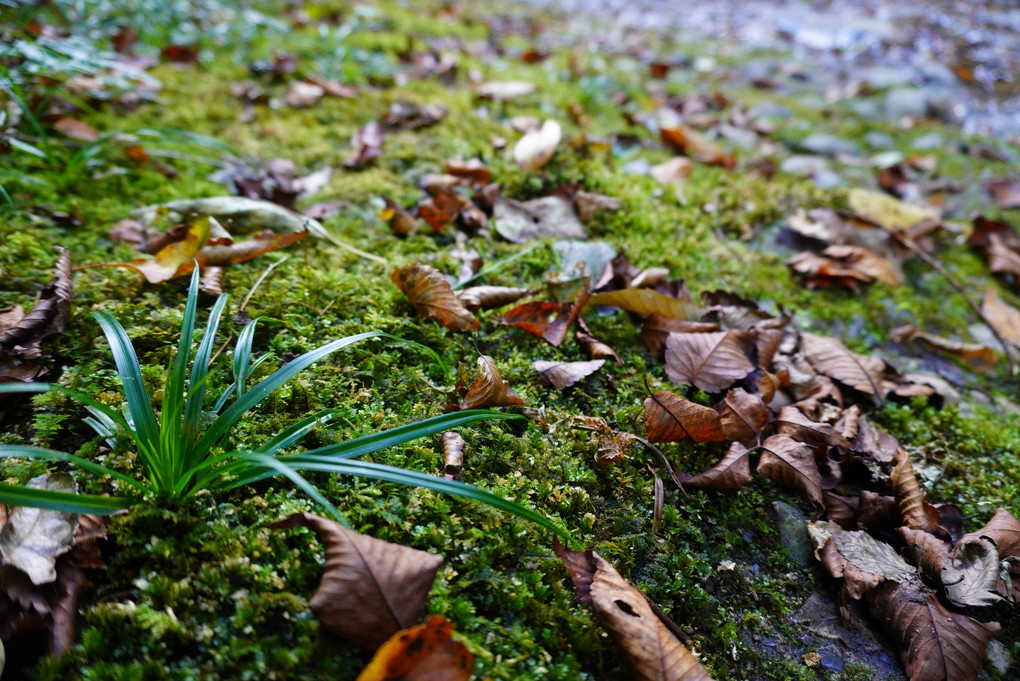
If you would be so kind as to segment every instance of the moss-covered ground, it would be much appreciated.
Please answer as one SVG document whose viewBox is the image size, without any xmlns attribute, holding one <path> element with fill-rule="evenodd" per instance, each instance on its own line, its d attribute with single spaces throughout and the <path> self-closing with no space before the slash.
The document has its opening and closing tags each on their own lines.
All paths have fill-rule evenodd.
<svg viewBox="0 0 1020 681">
<path fill-rule="evenodd" d="M 1009 171 L 1007 163 L 964 154 L 956 129 L 925 120 L 909 128 L 856 116 L 846 104 L 805 107 L 796 98 L 740 86 L 717 74 L 676 70 L 654 81 L 638 58 L 555 45 L 546 60 L 529 65 L 514 55 L 557 30 L 554 16 L 537 18 L 538 37 L 506 36 L 490 26 L 523 22 L 524 10 L 417 2 L 412 5 L 309 5 L 303 25 L 279 11 L 282 24 L 199 30 L 203 54 L 196 65 L 161 64 L 148 71 L 164 85 L 154 101 L 138 107 L 95 106 L 77 116 L 104 134 L 179 129 L 207 135 L 252 159 L 291 158 L 302 171 L 334 166 L 329 185 L 310 201 L 342 199 L 346 207 L 324 224 L 338 237 L 389 261 L 386 268 L 324 242 L 303 241 L 255 291 L 242 318 L 230 319 L 275 254 L 228 268 L 223 288 L 233 297 L 221 335 L 236 335 L 247 318 L 261 317 L 255 350 L 274 353 L 266 373 L 297 354 L 349 334 L 377 329 L 428 345 L 451 362 L 473 369 L 478 351 L 496 357 L 505 378 L 531 407 L 543 407 L 549 425 L 484 424 L 462 429 L 469 449 L 463 479 L 549 514 L 628 576 L 687 632 L 699 656 L 717 679 L 874 679 L 860 666 L 808 668 L 800 657 L 813 649 L 791 616 L 814 589 L 833 589 L 817 565 L 798 566 L 781 543 L 771 503 L 800 501 L 761 477 L 738 493 L 680 493 L 667 485 L 665 512 L 657 534 L 652 529 L 654 459 L 641 452 L 603 471 L 593 466 L 594 438 L 567 425 L 568 414 L 603 416 L 617 429 L 641 434 L 645 392 L 669 386 L 661 364 L 642 348 L 635 323 L 625 315 L 589 315 L 588 324 L 626 360 L 563 392 L 542 387 L 530 365 L 536 359 L 580 359 L 572 341 L 557 349 L 499 323 L 498 313 L 483 313 L 480 334 L 457 334 L 417 317 L 388 274 L 414 260 L 456 272 L 449 233 L 398 238 L 379 215 L 382 194 L 411 206 L 422 196 L 416 182 L 451 158 L 482 158 L 507 197 L 543 196 L 566 182 L 621 199 L 621 210 L 597 215 L 586 227 L 640 266 L 665 266 L 698 293 L 721 288 L 795 313 L 804 328 L 841 337 L 853 349 L 881 354 L 889 329 L 908 320 L 933 333 L 966 339 L 976 316 L 943 277 L 916 260 L 907 263 L 905 285 L 809 291 L 787 273 L 786 254 L 769 246 L 791 208 L 845 206 L 845 194 L 781 172 L 773 177 L 700 165 L 678 190 L 621 168 L 629 159 L 666 160 L 657 143 L 628 149 L 565 142 L 544 170 L 525 174 L 491 138 L 516 138 L 503 121 L 516 114 L 558 118 L 569 142 L 626 133 L 655 142 L 646 130 L 630 124 L 612 94 L 629 94 L 628 110 L 651 110 L 659 97 L 722 90 L 734 109 L 774 99 L 794 112 L 775 135 L 789 144 L 814 131 L 855 139 L 875 130 L 890 134 L 896 150 L 908 152 L 914 139 L 936 131 L 947 143 L 932 151 L 940 176 L 972 186 Z M 108 570 L 89 574 L 96 587 L 80 604 L 79 643 L 65 656 L 29 663 L 32 651 L 7 649 L 11 679 L 354 679 L 368 655 L 321 629 L 307 604 L 321 576 L 322 550 L 310 533 L 274 532 L 264 525 L 295 511 L 319 509 L 287 483 L 266 481 L 224 497 L 200 495 L 181 508 L 137 510 L 109 519 Z M 314 474 L 311 479 L 361 532 L 445 556 L 427 610 L 448 617 L 477 658 L 479 679 L 625 679 L 631 676 L 620 652 L 577 600 L 547 535 L 493 510 L 423 490 Z M 51 274 L 57 245 L 69 248 L 76 266 L 131 259 L 132 251 L 107 237 L 112 225 L 140 205 L 226 193 L 208 178 L 221 151 L 205 143 L 177 144 L 166 133 L 145 144 L 156 163 L 133 162 L 111 136 L 86 168 L 75 162 L 79 148 L 52 132 L 48 160 L 8 152 L 4 186 L 11 199 L 0 221 L 2 304 L 30 306 Z M 960 370 L 965 401 L 959 406 L 893 401 L 872 415 L 910 450 L 917 466 L 940 473 L 925 479 L 931 500 L 958 504 L 977 527 L 1000 505 L 1019 512 L 1020 430 L 1014 401 L 1017 384 L 1002 364 L 986 375 Z M 344 411 L 338 426 L 314 433 L 305 444 L 317 446 L 440 414 L 449 400 L 441 372 L 418 351 L 389 342 L 370 341 L 350 347 L 305 372 L 255 410 L 235 433 L 237 447 L 256 446 L 270 433 L 323 407 Z M 92 310 L 108 310 L 128 329 L 157 400 L 183 315 L 186 281 L 149 285 L 127 269 L 77 270 L 70 326 L 44 345 L 52 379 L 117 406 L 120 383 Z M 257 105 L 248 120 L 230 86 L 251 77 L 248 64 L 275 54 L 298 54 L 300 70 L 362 85 L 356 99 L 325 98 L 310 108 Z M 83 421 L 84 408 L 56 394 L 4 407 L 3 442 L 39 445 L 132 465 L 128 452 L 105 452 Z M 400 100 L 444 105 L 450 112 L 436 127 L 387 134 L 381 158 L 362 170 L 342 170 L 353 132 Z M 503 49 L 460 53 L 455 85 L 420 77 L 396 85 L 400 52 L 441 38 Z M 945 232 L 935 256 L 978 297 L 993 280 L 979 255 Z M 490 285 L 537 286 L 557 262 L 547 242 L 483 278 Z M 439 439 L 419 441 L 376 454 L 374 460 L 433 474 L 443 468 Z M 530 80 L 537 92 L 499 105 L 473 98 L 471 80 Z M 723 454 L 721 445 L 666 445 L 666 452 L 686 471 L 702 470 Z M 468 241 L 489 264 L 518 253 L 523 246 L 475 238 Z M 5 462 L 3 479 L 24 481 L 44 466 Z M 953 217 L 1000 212 L 979 193 Z M 1015 621 L 998 637 L 1012 657 L 1020 656 Z M 230 382 L 228 352 L 211 378 L 213 392 Z M 650 49 L 695 56 L 702 47 L 650 42 Z M 78 475 L 83 490 L 102 493 L 105 482 Z M 286 87 L 265 76 L 261 82 L 278 99 Z M 587 121 L 582 128 L 566 112 L 582 105 Z"/>
</svg>

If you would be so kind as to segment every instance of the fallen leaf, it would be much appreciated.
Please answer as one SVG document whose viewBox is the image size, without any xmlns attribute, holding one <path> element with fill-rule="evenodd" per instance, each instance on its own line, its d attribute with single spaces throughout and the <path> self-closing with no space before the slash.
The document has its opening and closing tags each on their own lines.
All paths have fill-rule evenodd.
<svg viewBox="0 0 1020 681">
<path fill-rule="evenodd" d="M 475 90 L 475 94 L 482 99 L 489 99 L 497 101 L 504 101 L 529 95 L 535 91 L 535 85 L 529 82 L 523 81 L 493 81 L 480 84 Z"/>
<path fill-rule="evenodd" d="M 748 357 L 749 346 L 753 339 L 753 333 L 746 331 L 732 330 L 723 332 L 707 333 L 672 333 L 667 336 L 665 357 L 667 374 L 674 383 L 690 383 L 710 393 L 721 392 L 748 375 L 756 368 Z"/>
<path fill-rule="evenodd" d="M 611 359 L 623 366 L 624 362 L 610 346 L 594 337 L 590 332 L 582 319 L 578 317 L 578 324 L 580 328 L 575 332 L 575 339 L 591 360 L 607 359 Z"/>
<path fill-rule="evenodd" d="M 588 299 L 588 305 L 600 305 L 616 307 L 642 315 L 651 315 L 657 313 L 665 317 L 681 320 L 696 320 L 700 318 L 702 311 L 701 306 L 689 301 L 671 297 L 654 290 L 645 288 L 627 288 L 619 290 L 595 294 Z"/>
<path fill-rule="evenodd" d="M 960 607 L 981 607 L 999 604 L 1003 599 L 997 591 L 1000 577 L 1000 559 L 994 543 L 985 537 L 981 540 L 957 544 L 949 562 L 942 568 L 941 579 L 948 601 Z"/>
<path fill-rule="evenodd" d="M 446 173 L 465 180 L 471 184 L 480 186 L 489 184 L 491 180 L 491 174 L 482 161 L 478 158 L 473 158 L 466 161 L 458 160 L 447 160 L 445 166 Z"/>
<path fill-rule="evenodd" d="M 442 443 L 444 455 L 444 467 L 443 478 L 450 480 L 459 480 L 463 466 L 464 451 L 466 444 L 462 436 L 455 431 L 447 431 L 442 434 Z"/>
<path fill-rule="evenodd" d="M 870 611 L 894 640 L 911 681 L 975 681 L 981 667 L 987 642 L 999 631 L 1000 625 L 994 622 L 985 624 L 964 615 L 946 610 L 930 591 L 913 581 L 905 583 L 889 582 L 877 588 L 869 598 Z"/>
<path fill-rule="evenodd" d="M 582 603 L 591 608 L 597 617 L 626 655 L 637 681 L 712 681 L 707 671 L 657 614 L 644 596 L 595 551 L 576 552 L 567 550 L 557 543 L 554 548 L 568 570 L 575 589 Z"/>
<path fill-rule="evenodd" d="M 719 413 L 713 409 L 687 400 L 668 390 L 663 390 L 644 400 L 644 423 L 648 439 L 652 442 L 677 442 L 689 439 L 695 442 L 716 442 L 725 441 Z"/>
<path fill-rule="evenodd" d="M 433 614 L 422 624 L 399 631 L 382 644 L 355 681 L 467 681 L 474 675 L 474 655 L 461 643 L 452 639 L 453 623 Z"/>
<path fill-rule="evenodd" d="M 54 129 L 71 139 L 84 142 L 97 142 L 100 138 L 100 133 L 93 127 L 79 120 L 67 117 L 62 117 L 53 123 Z"/>
<path fill-rule="evenodd" d="M 459 194 L 450 186 L 433 186 L 428 189 L 430 196 L 419 203 L 418 208 L 418 215 L 438 232 L 459 217 L 464 211 L 468 211 L 473 204 L 470 200 Z"/>
<path fill-rule="evenodd" d="M 416 234 L 420 231 L 420 225 L 418 219 L 404 209 L 391 198 L 387 196 L 382 196 L 387 208 L 379 215 L 387 220 L 390 228 L 393 233 L 399 236 L 410 236 Z"/>
<path fill-rule="evenodd" d="M 1020 180 L 1001 179 L 988 182 L 985 186 L 989 193 L 993 196 L 999 207 L 1005 209 L 1020 208 Z"/>
<path fill-rule="evenodd" d="M 539 372 L 539 379 L 543 385 L 561 390 L 574 385 L 579 381 L 599 370 L 605 362 L 604 358 L 599 360 L 568 362 L 535 361 L 533 365 L 535 370 Z"/>
<path fill-rule="evenodd" d="M 693 172 L 694 163 L 691 159 L 683 157 L 675 157 L 663 162 L 650 167 L 648 172 L 651 177 L 661 184 L 668 185 L 673 185 L 682 184 L 685 179 Z"/>
<path fill-rule="evenodd" d="M 50 583 L 57 579 L 56 561 L 59 556 L 71 550 L 78 525 L 78 514 L 27 507 L 16 507 L 11 511 L 0 533 L 0 555 L 5 566 L 16 567 L 28 576 L 35 586 Z M 25 485 L 30 488 L 73 494 L 77 493 L 77 486 L 71 476 L 65 473 L 50 473 L 35 477 Z"/>
<path fill-rule="evenodd" d="M 666 346 L 666 339 L 670 333 L 701 333 L 719 331 L 720 325 L 716 323 L 710 323 L 673 318 L 656 312 L 647 316 L 640 334 L 640 338 L 650 352 L 660 357 L 664 354 Z"/>
<path fill-rule="evenodd" d="M 880 359 L 870 356 L 861 355 L 851 352 L 839 339 L 807 333 L 801 333 L 802 347 L 805 357 L 814 369 L 820 373 L 839 381 L 857 390 L 873 396 L 877 403 L 881 403 L 882 396 L 880 388 L 882 375 L 884 371 L 884 364 Z"/>
<path fill-rule="evenodd" d="M 895 498 L 900 511 L 903 524 L 914 529 L 925 530 L 934 529 L 929 521 L 924 502 L 925 493 L 916 480 L 910 456 L 908 452 L 902 448 L 898 448 L 894 457 L 895 465 L 890 474 Z"/>
<path fill-rule="evenodd" d="M 731 389 L 718 406 L 720 413 L 720 421 L 724 437 L 728 440 L 743 442 L 757 438 L 772 419 L 771 413 L 762 399 L 756 395 L 751 394 L 740 388 Z"/>
<path fill-rule="evenodd" d="M 342 164 L 349 169 L 360 169 L 381 155 L 384 136 L 384 127 L 377 121 L 371 121 L 360 128 L 352 135 L 351 142 L 352 151 Z"/>
<path fill-rule="evenodd" d="M 326 549 L 325 571 L 319 587 L 309 604 L 323 625 L 338 635 L 366 649 L 375 649 L 396 632 L 413 625 L 423 608 L 436 573 L 443 561 L 441 556 L 361 535 L 333 521 L 307 513 L 297 513 L 268 526 L 275 529 L 304 527 L 312 530 Z"/>
<path fill-rule="evenodd" d="M 786 435 L 797 441 L 808 443 L 823 444 L 842 447 L 846 449 L 852 449 L 852 445 L 847 438 L 835 429 L 832 425 L 812 421 L 796 408 L 789 406 L 781 408 L 776 421 L 779 434 Z"/>
<path fill-rule="evenodd" d="M 603 433 L 598 439 L 595 460 L 596 466 L 600 468 L 605 468 L 624 457 L 624 452 L 628 449 L 637 441 L 635 435 L 624 432 L 613 433 Z"/>
<path fill-rule="evenodd" d="M 131 211 L 131 216 L 139 220 L 148 228 L 165 218 L 171 225 L 192 220 L 196 216 L 207 216 L 215 218 L 229 233 L 236 234 L 266 230 L 284 233 L 296 233 L 306 231 L 318 238 L 330 238 L 324 227 L 317 221 L 289 210 L 272 202 L 233 196 L 222 196 L 197 199 L 185 199 L 147 206 Z"/>
<path fill-rule="evenodd" d="M 0 359 L 5 355 L 22 360 L 36 360 L 42 357 L 41 342 L 49 337 L 61 333 L 66 329 L 70 314 L 70 305 L 72 293 L 70 252 L 66 249 L 60 249 L 61 253 L 56 264 L 54 278 L 40 291 L 38 301 L 29 313 L 23 314 L 21 307 L 8 311 L 6 319 L 0 322 Z"/>
<path fill-rule="evenodd" d="M 1004 338 L 1015 346 L 1020 347 L 1020 310 L 1002 300 L 996 291 L 994 287 L 988 287 L 982 302 L 982 313 L 989 324 Z"/>
<path fill-rule="evenodd" d="M 601 194 L 583 191 L 576 191 L 573 195 L 573 200 L 576 211 L 582 221 L 589 221 L 597 214 L 601 212 L 614 212 L 620 210 L 622 203 L 618 198 Z"/>
<path fill-rule="evenodd" d="M 522 202 L 500 196 L 496 199 L 493 209 L 493 226 L 502 237 L 514 243 L 522 243 L 535 239 L 548 236 L 568 239 L 587 239 L 587 233 L 574 211 L 572 203 L 562 197 L 550 196 Z"/>
<path fill-rule="evenodd" d="M 747 448 L 738 442 L 733 442 L 722 459 L 713 466 L 699 474 L 692 476 L 681 476 L 679 481 L 685 486 L 722 491 L 737 491 L 752 481 Z"/>
<path fill-rule="evenodd" d="M 833 577 L 843 578 L 845 591 L 853 599 L 859 599 L 887 580 L 898 582 L 907 582 L 916 577 L 917 570 L 901 558 L 892 546 L 874 538 L 866 532 L 837 530 L 831 532 L 831 539 L 823 552 L 823 563 Z"/>
<path fill-rule="evenodd" d="M 892 262 L 860 246 L 848 245 L 833 245 L 826 248 L 821 255 L 806 251 L 789 258 L 787 262 L 796 274 L 804 275 L 808 288 L 840 285 L 854 290 L 856 282 L 868 283 L 874 281 L 895 285 L 902 283 L 902 276 Z"/>
<path fill-rule="evenodd" d="M 504 382 L 498 370 L 494 358 L 482 354 L 478 360 L 481 372 L 480 376 L 468 387 L 463 399 L 457 404 L 457 409 L 461 410 L 516 405 L 523 405 L 524 403 L 517 393 Z"/>
<path fill-rule="evenodd" d="M 822 507 L 822 483 L 821 476 L 815 461 L 814 453 L 809 446 L 796 441 L 785 435 L 773 435 L 764 441 L 761 446 L 763 450 L 757 470 L 759 474 L 799 491 L 816 506 Z"/>
<path fill-rule="evenodd" d="M 520 305 L 505 312 L 502 318 L 502 324 L 521 329 L 535 336 L 542 338 L 554 346 L 560 346 L 565 339 L 568 330 L 576 318 L 580 307 L 583 302 L 573 301 L 561 303 L 546 301 L 534 301 Z"/>
<path fill-rule="evenodd" d="M 448 111 L 445 107 L 433 104 L 418 105 L 408 101 L 398 101 L 391 104 L 384 122 L 387 128 L 391 130 L 409 130 L 432 126 L 438 123 L 447 115 Z"/>
<path fill-rule="evenodd" d="M 391 275 L 392 280 L 408 298 L 418 315 L 431 317 L 451 330 L 474 332 L 480 330 L 481 324 L 454 294 L 445 277 L 437 269 L 418 263 L 413 263 L 395 271 Z"/>
<path fill-rule="evenodd" d="M 534 293 L 531 289 L 516 287 L 490 286 L 479 286 L 464 289 L 454 292 L 468 310 L 474 311 L 480 309 L 488 310 L 502 307 Z"/>
<path fill-rule="evenodd" d="M 891 340 L 898 342 L 918 340 L 929 346 L 949 353 L 963 360 L 976 371 L 988 371 L 995 367 L 996 361 L 995 351 L 991 347 L 981 344 L 966 343 L 929 334 L 912 324 L 907 324 L 891 330 L 888 335 Z"/>
<path fill-rule="evenodd" d="M 939 221 L 939 213 L 933 209 L 905 203 L 885 194 L 859 188 L 853 188 L 848 193 L 848 201 L 852 209 L 857 213 L 869 219 L 890 230 L 903 230 L 914 226 L 924 221 Z"/>
<path fill-rule="evenodd" d="M 516 163 L 526 171 L 536 171 L 542 168 L 551 160 L 562 137 L 562 130 L 560 124 L 554 120 L 546 120 L 538 131 L 528 132 L 516 143 L 513 149 L 513 156 Z"/>
<path fill-rule="evenodd" d="M 989 522 L 981 529 L 967 534 L 962 537 L 958 544 L 961 545 L 986 538 L 993 542 L 1001 558 L 1014 557 L 1020 557 L 1020 523 L 1014 515 L 1004 508 L 999 508 Z"/>
<path fill-rule="evenodd" d="M 303 108 L 311 106 L 318 102 L 326 93 L 325 88 L 318 84 L 301 81 L 291 81 L 284 96 L 284 101 L 287 106 L 294 108 Z"/>
<path fill-rule="evenodd" d="M 736 157 L 728 153 L 716 144 L 687 126 L 681 125 L 660 129 L 660 136 L 664 144 L 700 162 L 712 165 L 718 165 L 732 171 L 736 165 Z"/>
</svg>

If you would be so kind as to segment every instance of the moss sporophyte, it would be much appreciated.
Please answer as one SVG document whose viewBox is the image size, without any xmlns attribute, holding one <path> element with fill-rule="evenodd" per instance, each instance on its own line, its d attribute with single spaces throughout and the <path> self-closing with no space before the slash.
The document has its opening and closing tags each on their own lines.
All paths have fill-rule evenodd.
<svg viewBox="0 0 1020 681">
<path fill-rule="evenodd" d="M 253 450 L 230 450 L 229 435 L 246 413 L 307 367 L 334 352 L 359 341 L 380 337 L 411 345 L 428 353 L 443 367 L 440 356 L 426 346 L 378 331 L 356 334 L 327 343 L 292 360 L 250 388 L 247 380 L 269 355 L 252 360 L 252 344 L 258 319 L 249 322 L 239 334 L 233 357 L 233 381 L 215 401 L 208 424 L 204 407 L 208 375 L 218 324 L 230 296 L 222 295 L 214 304 L 188 376 L 192 339 L 195 334 L 200 276 L 197 266 L 191 279 L 178 348 L 165 385 L 158 417 L 146 387 L 135 350 L 123 326 L 106 311 L 93 313 L 109 342 L 123 387 L 124 406 L 121 414 L 88 395 L 53 383 L 0 384 L 0 393 L 62 393 L 83 404 L 92 415 L 84 420 L 114 449 L 129 447 L 137 452 L 142 471 L 120 471 L 76 455 L 33 446 L 0 444 L 0 458 L 37 459 L 69 463 L 96 475 L 109 476 L 124 494 L 116 496 L 81 494 L 0 483 L 0 503 L 79 513 L 109 514 L 141 503 L 172 507 L 201 491 L 225 492 L 277 475 L 286 477 L 338 521 L 347 524 L 335 506 L 298 472 L 304 470 L 351 475 L 421 487 L 472 499 L 529 520 L 573 543 L 569 533 L 544 515 L 474 486 L 392 466 L 352 459 L 387 447 L 483 420 L 508 420 L 522 417 L 480 409 L 451 413 L 291 455 L 282 454 L 314 430 L 327 425 L 338 412 L 327 408 L 293 423 Z"/>
</svg>

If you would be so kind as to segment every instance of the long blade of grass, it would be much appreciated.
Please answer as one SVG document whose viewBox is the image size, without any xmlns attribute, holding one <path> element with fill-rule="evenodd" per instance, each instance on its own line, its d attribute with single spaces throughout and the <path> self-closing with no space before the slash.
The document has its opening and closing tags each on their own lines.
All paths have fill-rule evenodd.
<svg viewBox="0 0 1020 681">
<path fill-rule="evenodd" d="M 268 441 L 259 447 L 255 451 L 262 454 L 275 455 L 277 451 L 284 449 L 294 444 L 318 426 L 324 426 L 330 422 L 334 416 L 342 412 L 342 410 L 332 409 L 327 409 L 302 419 L 281 431 Z"/>
<path fill-rule="evenodd" d="M 183 469 L 184 450 L 186 446 L 184 426 L 185 393 L 187 389 L 187 367 L 190 357 L 196 317 L 200 271 L 196 266 L 192 273 L 180 333 L 180 337 L 171 372 L 165 387 L 159 424 L 161 461 L 160 466 L 164 468 L 166 478 L 175 479 Z"/>
<path fill-rule="evenodd" d="M 195 354 L 185 409 L 184 426 L 185 441 L 188 445 L 183 469 L 191 465 L 196 454 L 194 446 L 197 440 L 205 392 L 205 387 L 213 345 L 221 316 L 229 300 L 229 295 L 220 295 L 210 312 L 204 336 Z"/>
<path fill-rule="evenodd" d="M 67 462 L 75 465 L 82 469 L 97 475 L 108 475 L 145 493 L 151 491 L 145 484 L 120 472 L 89 460 L 67 453 L 49 449 L 31 446 L 19 445 L 0 444 L 0 459 L 9 458 L 20 458 Z"/>
<path fill-rule="evenodd" d="M 306 353 L 291 361 L 257 384 L 226 409 L 210 426 L 196 447 L 198 451 L 206 452 L 211 450 L 222 437 L 232 429 L 245 413 L 310 365 L 338 350 L 365 339 L 378 337 L 391 339 L 427 350 L 445 370 L 445 366 L 435 351 L 426 346 L 379 331 L 372 331 L 346 337 L 329 343 Z"/>
<path fill-rule="evenodd" d="M 98 311 L 93 313 L 103 330 L 110 345 L 123 387 L 127 406 L 140 444 L 139 451 L 150 475 L 162 477 L 163 473 L 159 466 L 158 456 L 159 440 L 159 432 L 151 404 L 151 399 L 145 387 L 141 374 L 139 361 L 129 337 L 118 321 L 105 311 Z"/>
<path fill-rule="evenodd" d="M 285 476 L 290 480 L 331 515 L 340 523 L 347 527 L 351 525 L 346 519 L 319 491 L 306 480 L 293 468 L 285 464 L 275 457 L 255 452 L 237 452 L 239 458 L 246 459 L 257 465 L 268 467 Z"/>
<path fill-rule="evenodd" d="M 283 459 L 288 462 L 304 459 L 306 457 L 326 457 L 332 459 L 346 459 L 353 458 L 399 444 L 449 430 L 483 420 L 509 420 L 526 418 L 520 415 L 508 414 L 486 410 L 468 410 L 434 417 L 402 426 L 373 433 L 343 442 L 314 449 Z M 241 476 L 237 485 L 248 484 L 270 476 L 265 470 Z"/>
<path fill-rule="evenodd" d="M 288 464 L 297 470 L 312 470 L 370 478 L 402 484 L 415 487 L 422 487 L 436 491 L 473 500 L 512 514 L 529 521 L 557 535 L 573 547 L 578 545 L 569 532 L 542 514 L 485 490 L 463 483 L 378 463 L 332 459 L 328 457 L 317 457 L 313 460 L 306 456 L 299 461 L 288 460 Z"/>
<path fill-rule="evenodd" d="M 136 501 L 128 498 L 77 494 L 0 483 L 0 503 L 12 506 L 21 506 L 73 513 L 89 513 L 99 515 L 108 515 L 129 507 Z"/>
<path fill-rule="evenodd" d="M 255 329 L 260 317 L 251 321 L 242 329 L 235 347 L 233 361 L 233 371 L 235 382 L 235 389 L 238 397 L 243 396 L 245 389 L 245 383 L 250 371 L 251 346 L 253 342 Z"/>
</svg>

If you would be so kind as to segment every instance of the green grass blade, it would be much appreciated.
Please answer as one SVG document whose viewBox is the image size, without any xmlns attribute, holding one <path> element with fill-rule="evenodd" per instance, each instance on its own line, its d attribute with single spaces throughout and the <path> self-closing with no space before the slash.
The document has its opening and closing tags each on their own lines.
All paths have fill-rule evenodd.
<svg viewBox="0 0 1020 681">
<path fill-rule="evenodd" d="M 344 517 L 328 500 L 293 468 L 274 457 L 255 452 L 238 452 L 238 458 L 250 460 L 253 464 L 269 468 L 286 477 L 303 491 L 339 522 L 349 528 L 350 524 Z"/>
<path fill-rule="evenodd" d="M 201 457 L 204 453 L 191 448 L 198 439 L 198 433 L 204 399 L 206 380 L 208 376 L 209 364 L 220 319 L 229 299 L 229 295 L 220 295 L 210 312 L 205 334 L 196 352 L 192 368 L 184 419 L 184 434 L 189 445 L 185 464 L 190 465 L 195 456 Z"/>
<path fill-rule="evenodd" d="M 233 371 L 235 388 L 238 398 L 244 395 L 245 383 L 249 374 L 254 369 L 250 366 L 251 348 L 253 342 L 255 329 L 260 317 L 249 322 L 242 330 L 235 346 L 233 362 Z"/>
<path fill-rule="evenodd" d="M 93 313 L 103 330 L 110 345 L 123 387 L 126 402 L 140 446 L 140 452 L 151 476 L 160 476 L 162 472 L 159 467 L 158 454 L 160 442 L 158 428 L 151 404 L 151 399 L 146 389 L 142 378 L 138 359 L 132 344 L 125 331 L 118 321 L 105 311 L 98 311 Z"/>
<path fill-rule="evenodd" d="M 180 330 L 180 337 L 171 372 L 165 387 L 159 424 L 161 461 L 160 466 L 164 468 L 166 479 L 176 479 L 184 467 L 184 451 L 187 446 L 184 427 L 185 393 L 188 389 L 187 380 L 187 369 L 190 358 L 196 318 L 200 275 L 199 268 L 195 267 L 191 276 L 185 309 Z"/>
<path fill-rule="evenodd" d="M 90 513 L 98 515 L 108 515 L 129 507 L 134 503 L 133 499 L 69 493 L 0 483 L 0 503 L 12 506 L 30 507 L 72 513 Z"/>
<path fill-rule="evenodd" d="M 102 465 L 74 455 L 59 451 L 31 446 L 0 444 L 0 459 L 7 458 L 20 458 L 67 462 L 75 465 L 82 469 L 97 475 L 108 475 L 144 493 L 151 491 L 145 484 L 131 477 Z"/>
<path fill-rule="evenodd" d="M 415 487 L 422 487 L 436 491 L 473 500 L 514 515 L 531 522 L 555 534 L 572 546 L 579 546 L 569 532 L 542 514 L 485 490 L 463 483 L 378 463 L 332 459 L 328 457 L 316 457 L 312 459 L 304 455 L 300 461 L 291 459 L 287 462 L 297 470 L 312 470 L 370 478 L 402 484 Z"/>
<path fill-rule="evenodd" d="M 271 439 L 259 447 L 255 451 L 262 454 L 273 455 L 278 451 L 294 444 L 318 426 L 324 426 L 330 422 L 333 416 L 343 412 L 334 408 L 320 411 L 293 424 L 280 432 Z"/>
<path fill-rule="evenodd" d="M 263 380 L 239 398 L 212 423 L 198 444 L 197 449 L 201 451 L 208 451 L 239 422 L 245 413 L 310 365 L 336 351 L 361 340 L 377 337 L 396 338 L 386 333 L 374 331 L 359 334 L 336 340 L 304 354 L 288 363 Z"/>
</svg>

